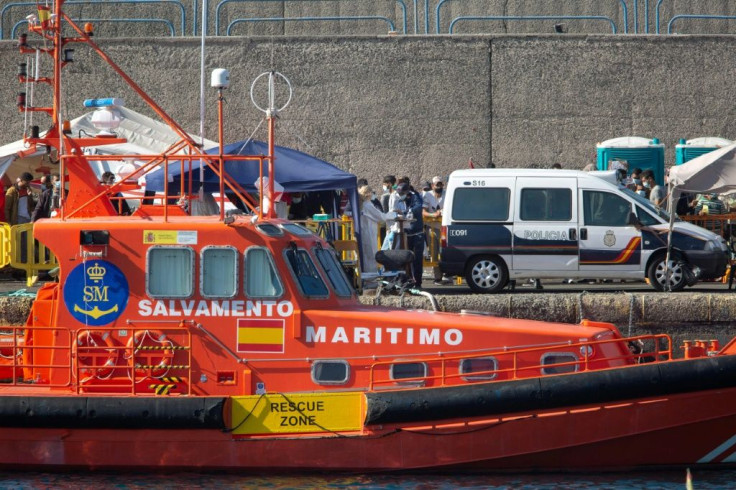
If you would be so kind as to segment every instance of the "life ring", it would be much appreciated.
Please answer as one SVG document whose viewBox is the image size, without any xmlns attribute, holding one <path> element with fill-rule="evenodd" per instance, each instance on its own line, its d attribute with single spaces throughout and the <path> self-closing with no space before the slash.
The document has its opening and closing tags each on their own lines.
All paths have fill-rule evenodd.
<svg viewBox="0 0 736 490">
<path fill-rule="evenodd" d="M 156 330 L 139 330 L 130 338 L 127 344 L 126 355 L 128 363 L 136 378 L 140 377 L 147 378 L 160 378 L 165 376 L 171 368 L 174 355 L 174 344 L 163 332 Z"/>
<path fill-rule="evenodd" d="M 101 379 L 106 379 L 111 376 L 117 364 L 118 354 L 118 350 L 114 345 L 109 331 L 80 330 L 77 336 L 74 345 L 78 372 L 85 377 L 79 381 L 84 382 L 94 378 Z"/>
<path fill-rule="evenodd" d="M 14 344 L 13 335 L 0 337 L 0 359 L 4 359 L 12 361 L 13 357 L 21 357 L 23 354 L 22 344 L 23 346 L 23 337 L 16 337 Z"/>
</svg>

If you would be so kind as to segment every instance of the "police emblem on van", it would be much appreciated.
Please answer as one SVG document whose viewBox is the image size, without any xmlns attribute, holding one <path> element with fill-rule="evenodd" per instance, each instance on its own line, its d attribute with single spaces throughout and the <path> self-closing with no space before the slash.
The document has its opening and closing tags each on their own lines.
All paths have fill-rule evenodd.
<svg viewBox="0 0 736 490">
<path fill-rule="evenodd" d="M 613 247 L 614 246 L 616 242 L 616 238 L 614 234 L 613 230 L 608 230 L 605 234 L 603 241 L 604 244 L 609 247 Z"/>
</svg>

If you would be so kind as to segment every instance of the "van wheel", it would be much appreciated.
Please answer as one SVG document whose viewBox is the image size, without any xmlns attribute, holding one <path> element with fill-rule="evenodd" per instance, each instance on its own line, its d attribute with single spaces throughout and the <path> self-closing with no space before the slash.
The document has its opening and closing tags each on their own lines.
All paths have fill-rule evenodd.
<svg viewBox="0 0 736 490">
<path fill-rule="evenodd" d="M 680 260 L 675 256 L 671 256 L 669 263 L 669 288 L 665 288 L 667 277 L 667 273 L 665 265 L 666 258 L 666 254 L 659 254 L 654 258 L 650 264 L 647 274 L 650 283 L 653 288 L 658 291 L 670 290 L 674 292 L 684 289 L 687 281 L 685 268 L 686 264 Z"/>
<path fill-rule="evenodd" d="M 508 273 L 503 260 L 498 257 L 486 256 L 480 256 L 472 259 L 467 268 L 465 276 L 468 285 L 474 292 L 483 293 L 493 293 L 499 291 L 507 284 L 508 278 Z"/>
</svg>

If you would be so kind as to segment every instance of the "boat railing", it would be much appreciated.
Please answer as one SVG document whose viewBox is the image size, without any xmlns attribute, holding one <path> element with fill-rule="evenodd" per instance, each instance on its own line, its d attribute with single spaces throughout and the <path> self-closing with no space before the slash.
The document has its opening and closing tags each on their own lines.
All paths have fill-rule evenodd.
<svg viewBox="0 0 736 490">
<path fill-rule="evenodd" d="M 0 338 L 0 380 L 0 386 L 59 388 L 66 388 L 76 393 L 151 395 L 191 395 L 192 338 L 191 329 L 177 322 L 176 326 L 147 322 L 139 325 L 124 327 L 90 327 L 73 330 L 63 327 L 34 327 L 24 326 L 4 328 Z M 120 342 L 118 338 L 127 338 L 128 342 Z"/>
<path fill-rule="evenodd" d="M 54 327 L 4 326 L 0 331 L 0 386 L 12 385 L 20 387 L 32 387 L 40 385 L 59 388 L 72 386 L 71 354 L 72 350 L 72 332 L 65 327 Z M 30 331 L 38 342 L 28 342 Z"/>
<path fill-rule="evenodd" d="M 89 160 L 105 162 L 122 162 L 133 160 L 144 163 L 127 176 L 126 180 L 107 186 L 95 195 L 89 195 L 86 201 L 62 212 L 62 217 L 66 218 L 85 215 L 85 209 L 103 197 L 110 199 L 114 208 L 118 209 L 123 199 L 141 202 L 137 208 L 150 211 L 152 207 L 161 208 L 156 214 L 160 214 L 166 219 L 171 215 L 194 214 L 192 203 L 199 200 L 200 196 L 196 187 L 199 183 L 199 165 L 203 166 L 207 172 L 214 172 L 220 196 L 216 201 L 222 210 L 229 198 L 240 200 L 252 213 L 256 211 L 255 201 L 245 189 L 225 172 L 220 175 L 218 155 L 163 154 L 165 155 L 96 155 Z M 268 157 L 261 155 L 226 155 L 227 164 L 259 165 L 260 169 L 259 175 L 263 175 L 264 162 Z M 162 188 L 150 193 L 146 186 L 139 185 L 135 182 L 142 177 L 152 175 L 153 172 L 162 172 Z M 177 173 L 174 182 L 170 183 L 170 175 L 175 169 Z M 181 148 L 173 148 L 174 153 Z"/>
<path fill-rule="evenodd" d="M 633 365 L 640 363 L 673 360 L 672 338 L 664 333 L 625 338 L 608 339 L 580 342 L 567 342 L 545 346 L 516 349 L 498 348 L 470 354 L 403 357 L 401 361 L 393 360 L 373 362 L 370 368 L 369 390 L 378 389 L 425 386 L 430 384 L 444 386 L 457 384 L 458 380 L 495 382 L 557 374 L 580 372 Z M 397 378 L 392 371 L 397 364 L 421 364 L 425 366 L 425 376 Z M 485 360 L 486 369 L 463 370 L 462 364 Z M 640 349 L 645 344 L 648 350 Z"/>
</svg>

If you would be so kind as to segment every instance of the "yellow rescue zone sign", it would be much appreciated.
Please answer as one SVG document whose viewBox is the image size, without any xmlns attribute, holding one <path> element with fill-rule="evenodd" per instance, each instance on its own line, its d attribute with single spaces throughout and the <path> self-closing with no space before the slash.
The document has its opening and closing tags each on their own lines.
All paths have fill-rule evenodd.
<svg viewBox="0 0 736 490">
<path fill-rule="evenodd" d="M 349 393 L 272 394 L 236 397 L 232 397 L 231 423 L 234 428 L 233 434 L 303 433 L 308 432 L 353 431 L 360 430 L 363 426 L 362 421 L 364 417 L 364 397 L 362 393 Z"/>
</svg>

